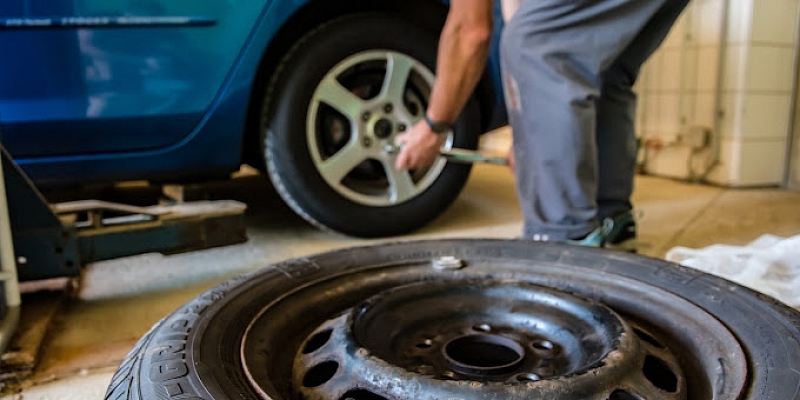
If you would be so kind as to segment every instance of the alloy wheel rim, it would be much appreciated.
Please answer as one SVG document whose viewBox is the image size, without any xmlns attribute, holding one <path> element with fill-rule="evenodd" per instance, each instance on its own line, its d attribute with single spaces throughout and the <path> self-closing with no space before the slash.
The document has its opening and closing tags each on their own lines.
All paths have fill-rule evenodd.
<svg viewBox="0 0 800 400">
<path fill-rule="evenodd" d="M 404 203 L 420 195 L 431 186 L 444 169 L 446 161 L 440 158 L 430 167 L 424 170 L 400 171 L 393 167 L 399 149 L 394 142 L 396 136 L 409 129 L 424 117 L 424 113 L 434 80 L 434 73 L 418 60 L 400 52 L 384 50 L 372 50 L 354 54 L 335 65 L 323 78 L 313 93 L 306 118 L 308 150 L 317 171 L 329 186 L 343 197 L 361 205 L 383 207 Z M 444 148 L 452 147 L 453 136 L 450 134 Z"/>
</svg>

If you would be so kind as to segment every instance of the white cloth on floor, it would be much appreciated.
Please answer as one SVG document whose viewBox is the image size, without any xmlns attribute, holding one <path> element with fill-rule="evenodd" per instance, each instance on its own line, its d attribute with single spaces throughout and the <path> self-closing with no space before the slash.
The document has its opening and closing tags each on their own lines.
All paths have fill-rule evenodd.
<svg viewBox="0 0 800 400">
<path fill-rule="evenodd" d="M 773 297 L 795 308 L 800 308 L 800 235 L 786 238 L 773 235 L 764 235 L 745 246 L 715 245 L 699 249 L 676 247 L 668 251 L 665 258 L 670 261 L 722 277 Z"/>
</svg>

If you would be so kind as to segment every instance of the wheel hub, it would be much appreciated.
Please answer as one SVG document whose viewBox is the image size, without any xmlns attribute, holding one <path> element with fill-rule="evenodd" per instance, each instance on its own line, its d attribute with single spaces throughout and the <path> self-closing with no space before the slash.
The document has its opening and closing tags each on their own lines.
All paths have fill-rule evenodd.
<svg viewBox="0 0 800 400">
<path fill-rule="evenodd" d="M 385 139 L 391 136 L 393 132 L 394 128 L 392 122 L 387 119 L 383 118 L 377 121 L 374 125 L 373 130 L 375 136 L 381 139 Z"/>
<path fill-rule="evenodd" d="M 401 286 L 379 294 L 322 325 L 308 336 L 294 360 L 293 383 L 298 399 L 386 399 L 371 393 L 366 398 L 342 390 L 346 388 L 366 388 L 376 385 L 386 388 L 400 381 L 405 382 L 394 390 L 400 398 L 415 398 L 413 391 L 424 392 L 427 398 L 533 398 L 539 396 L 562 399 L 581 398 L 587 393 L 612 392 L 618 388 L 632 389 L 637 393 L 656 393 L 646 399 L 685 399 L 685 380 L 673 355 L 665 351 L 655 355 L 645 347 L 633 329 L 613 311 L 601 304 L 540 286 L 519 282 L 497 281 L 473 282 L 420 283 Z M 658 378 L 651 377 L 641 366 L 654 356 L 661 367 Z"/>
<path fill-rule="evenodd" d="M 453 371 L 466 376 L 478 378 L 503 375 L 518 369 L 526 355 L 525 349 L 518 343 L 500 335 L 484 334 L 469 334 L 452 339 L 442 347 L 442 355 L 448 367 Z"/>
</svg>

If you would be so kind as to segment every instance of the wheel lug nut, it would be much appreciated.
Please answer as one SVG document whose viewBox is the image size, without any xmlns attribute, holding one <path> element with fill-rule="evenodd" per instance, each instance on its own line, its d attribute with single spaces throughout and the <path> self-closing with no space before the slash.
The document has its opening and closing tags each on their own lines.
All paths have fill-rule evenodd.
<svg viewBox="0 0 800 400">
<path fill-rule="evenodd" d="M 371 117 L 371 113 L 369 112 L 364 112 L 362 115 L 362 120 L 364 121 L 368 121 Z"/>
<path fill-rule="evenodd" d="M 390 103 L 385 105 L 384 110 L 387 113 L 391 113 L 393 110 L 393 105 Z"/>
<path fill-rule="evenodd" d="M 364 147 L 370 147 L 372 144 L 372 142 L 370 138 L 366 137 L 362 139 L 362 143 Z"/>
<path fill-rule="evenodd" d="M 398 126 L 397 128 L 399 132 L 405 132 L 407 128 L 405 124 L 398 124 Z"/>
</svg>

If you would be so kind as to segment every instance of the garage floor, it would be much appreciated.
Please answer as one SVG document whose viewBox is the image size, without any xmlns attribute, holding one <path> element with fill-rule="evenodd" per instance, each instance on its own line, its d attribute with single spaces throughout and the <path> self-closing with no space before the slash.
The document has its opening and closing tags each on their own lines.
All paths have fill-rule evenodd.
<svg viewBox="0 0 800 400">
<path fill-rule="evenodd" d="M 89 265 L 73 297 L 67 299 L 58 292 L 41 292 L 24 296 L 22 310 L 24 323 L 33 327 L 25 332 L 42 332 L 48 316 L 55 314 L 51 322 L 33 375 L 21 382 L 6 380 L 14 386 L 22 386 L 22 391 L 1 398 L 30 400 L 61 399 L 101 400 L 115 368 L 134 343 L 160 318 L 201 292 L 233 276 L 262 267 L 280 260 L 341 247 L 378 244 L 382 241 L 358 240 L 320 231 L 308 225 L 284 205 L 261 176 L 244 176 L 233 181 L 214 185 L 203 190 L 204 195 L 214 198 L 232 198 L 249 203 L 247 224 L 250 241 L 241 245 L 169 256 L 149 254 Z M 640 253 L 661 258 L 673 246 L 702 247 L 717 243 L 743 245 L 765 233 L 786 236 L 800 234 L 800 193 L 773 189 L 737 190 L 691 184 L 653 177 L 639 176 L 634 199 L 639 212 Z M 415 234 L 390 240 L 428 239 L 452 237 L 513 238 L 521 231 L 521 219 L 511 173 L 502 166 L 477 166 L 462 196 L 445 214 Z M 137 188 L 122 190 L 114 195 L 137 195 Z"/>
</svg>

